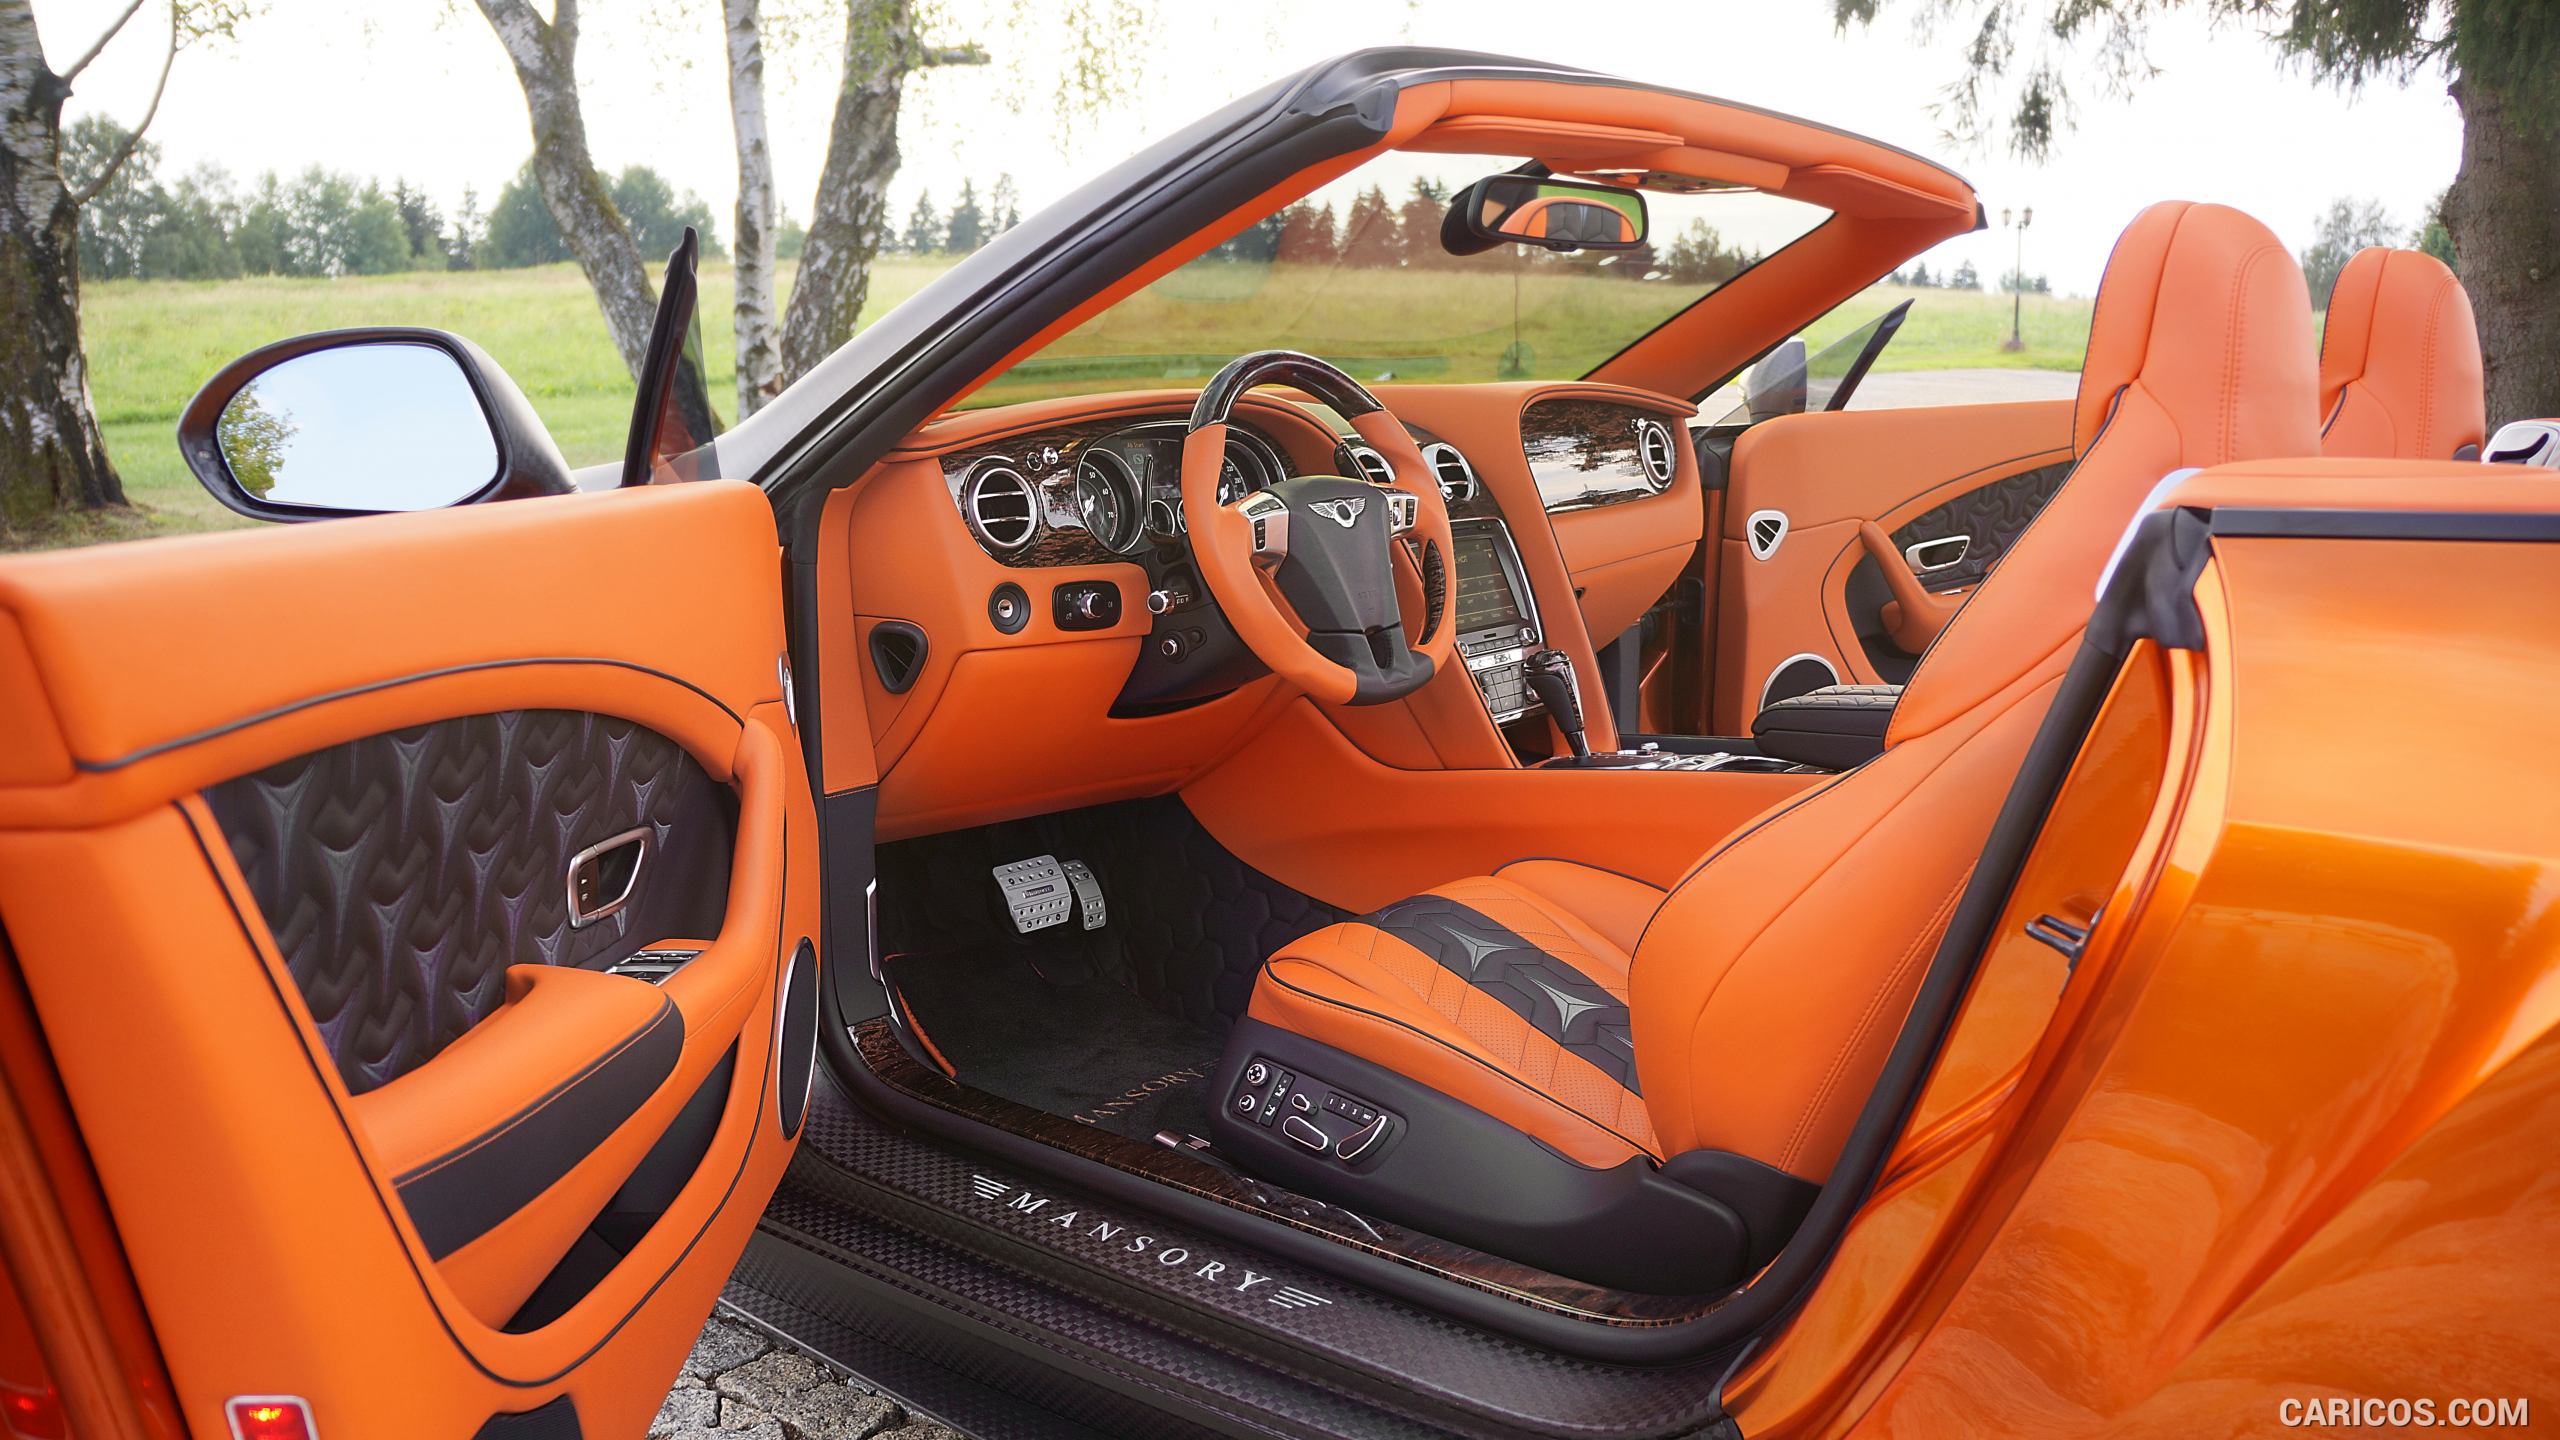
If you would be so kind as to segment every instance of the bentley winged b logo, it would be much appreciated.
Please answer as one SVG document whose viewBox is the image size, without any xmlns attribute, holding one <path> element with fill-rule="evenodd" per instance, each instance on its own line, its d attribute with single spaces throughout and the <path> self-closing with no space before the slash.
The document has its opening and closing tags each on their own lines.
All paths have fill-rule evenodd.
<svg viewBox="0 0 2560 1440">
<path fill-rule="evenodd" d="M 1345 529 L 1351 529 L 1365 509 L 1366 501 L 1365 497 L 1355 497 L 1313 502 L 1307 507 L 1315 513 L 1331 520 Z"/>
</svg>

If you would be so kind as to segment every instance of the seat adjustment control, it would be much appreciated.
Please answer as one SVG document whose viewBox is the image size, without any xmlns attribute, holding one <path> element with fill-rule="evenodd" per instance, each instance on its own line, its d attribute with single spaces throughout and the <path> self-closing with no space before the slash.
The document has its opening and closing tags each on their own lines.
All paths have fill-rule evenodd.
<svg viewBox="0 0 2560 1440">
<path fill-rule="evenodd" d="M 1386 1116 L 1380 1115 L 1359 1130 L 1338 1143 L 1334 1149 L 1335 1157 L 1347 1163 L 1356 1161 L 1382 1138 L 1387 1128 Z"/>
<path fill-rule="evenodd" d="M 1321 1152 L 1331 1148 L 1332 1142 L 1323 1130 L 1298 1114 L 1291 1114 L 1282 1122 L 1281 1131 L 1290 1140 L 1313 1151 Z"/>
</svg>

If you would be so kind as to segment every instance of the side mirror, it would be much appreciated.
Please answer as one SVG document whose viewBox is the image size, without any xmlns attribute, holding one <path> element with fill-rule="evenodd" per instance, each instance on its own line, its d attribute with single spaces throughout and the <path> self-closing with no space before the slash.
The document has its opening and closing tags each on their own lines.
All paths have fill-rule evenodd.
<svg viewBox="0 0 2560 1440">
<path fill-rule="evenodd" d="M 1778 346 L 1751 368 L 1744 382 L 1746 409 L 1753 424 L 1778 416 L 1804 413 L 1808 407 L 1809 392 L 1806 344 L 1801 338 L 1791 338 Z"/>
<path fill-rule="evenodd" d="M 263 347 L 225 366 L 188 403 L 177 426 L 180 451 L 198 480 L 226 507 L 254 518 L 285 521 L 428 509 L 573 490 L 567 465 L 520 390 L 481 350 L 455 335 L 427 329 L 373 328 L 317 333 Z"/>
<path fill-rule="evenodd" d="M 1648 211 L 1641 191 L 1515 172 L 1484 177 L 1454 197 L 1443 220 L 1443 247 L 1455 254 L 1477 254 L 1503 243 L 1528 244 L 1555 251 L 1630 251 L 1644 245 L 1648 231 Z"/>
</svg>

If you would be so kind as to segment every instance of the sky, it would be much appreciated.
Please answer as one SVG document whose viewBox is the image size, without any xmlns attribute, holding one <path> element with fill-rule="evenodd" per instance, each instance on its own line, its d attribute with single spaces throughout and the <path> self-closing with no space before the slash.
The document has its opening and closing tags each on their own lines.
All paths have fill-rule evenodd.
<svg viewBox="0 0 2560 1440">
<path fill-rule="evenodd" d="M 2460 119 L 2438 76 L 2343 94 L 2290 69 L 2255 35 L 2175 14 L 2155 23 L 2149 57 L 2161 73 L 2121 100 L 2082 83 L 2077 124 L 2041 166 L 1947 140 L 1930 106 L 1958 69 L 1954 33 L 1918 31 L 1919 0 L 1890 0 L 1875 26 L 1837 33 L 1827 0 L 1674 0 L 1612 7 L 1600 24 L 1561 0 L 1156 0 L 1120 41 L 1100 106 L 1062 110 L 1055 97 L 1074 45 L 1056 6 L 1036 0 L 940 0 L 930 39 L 982 44 L 992 63 L 917 74 L 907 84 L 894 212 L 902 216 L 922 188 L 947 207 L 964 176 L 985 188 L 1010 172 L 1029 213 L 1158 136 L 1293 69 L 1366 44 L 1446 45 L 1573 64 L 1803 115 L 1932 156 L 1971 179 L 1995 223 L 1926 257 L 1936 271 L 1970 258 L 1986 278 L 2006 271 L 2018 234 L 1998 227 L 2003 209 L 2033 207 L 2024 264 L 2070 294 L 2092 292 L 2116 233 L 2145 203 L 2170 197 L 2230 203 L 2260 217 L 2297 250 L 2309 243 L 2318 215 L 2339 196 L 2378 201 L 2407 226 L 2451 179 L 2460 156 Z M 496 39 L 470 0 L 269 0 L 235 39 L 182 53 L 153 132 L 168 172 L 214 162 L 240 179 L 315 166 L 413 181 L 451 207 L 473 186 L 484 208 L 532 148 L 522 95 Z M 717 0 L 588 0 L 578 68 L 592 150 L 605 169 L 645 162 L 711 202 L 724 230 L 736 183 Z M 828 136 L 842 14 L 826 0 L 765 0 L 792 21 L 770 54 L 777 175 L 786 210 L 805 218 Z M 144 12 L 80 80 L 69 111 L 139 118 L 161 63 L 167 0 L 146 0 Z M 35 0 L 48 52 L 58 66 L 84 50 L 126 0 Z M 2088 57 L 2063 53 L 2070 74 L 2095 76 Z M 1106 14 L 1129 0 L 1078 0 Z"/>
</svg>

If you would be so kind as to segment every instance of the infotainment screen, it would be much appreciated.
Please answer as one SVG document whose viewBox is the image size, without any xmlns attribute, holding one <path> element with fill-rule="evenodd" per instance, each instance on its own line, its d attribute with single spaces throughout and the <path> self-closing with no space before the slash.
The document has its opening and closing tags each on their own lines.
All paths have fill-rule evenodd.
<svg viewBox="0 0 2560 1440">
<path fill-rule="evenodd" d="M 1453 535 L 1457 574 L 1456 632 L 1460 645 L 1468 651 L 1517 645 L 1533 637 L 1521 608 L 1516 587 L 1497 530 L 1472 525 L 1455 528 Z"/>
</svg>

